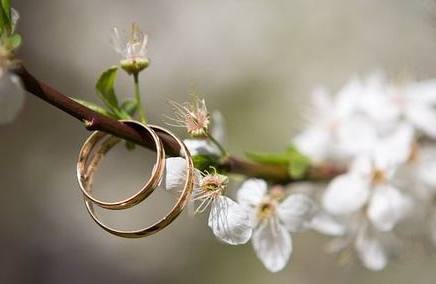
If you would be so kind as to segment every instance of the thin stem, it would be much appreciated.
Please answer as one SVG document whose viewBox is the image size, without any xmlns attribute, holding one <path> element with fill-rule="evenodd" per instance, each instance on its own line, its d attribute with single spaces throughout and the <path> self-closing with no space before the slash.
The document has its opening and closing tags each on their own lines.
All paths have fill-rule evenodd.
<svg viewBox="0 0 436 284">
<path fill-rule="evenodd" d="M 210 141 L 217 146 L 220 151 L 223 158 L 225 159 L 229 157 L 230 155 L 225 149 L 213 136 L 208 133 L 207 136 Z"/>
<path fill-rule="evenodd" d="M 134 74 L 133 72 L 134 84 L 135 98 L 137 102 L 137 108 L 139 112 L 140 118 L 142 123 L 146 124 L 147 123 L 145 115 L 142 107 L 140 90 L 139 83 L 139 72 L 135 72 Z"/>
<path fill-rule="evenodd" d="M 24 87 L 29 93 L 43 100 L 70 115 L 76 118 L 85 124 L 86 129 L 93 131 L 97 130 L 105 132 L 143 146 L 152 150 L 156 150 L 155 145 L 150 137 L 142 135 L 134 128 L 128 125 L 95 112 L 64 95 L 52 87 L 38 80 L 31 74 L 27 71 L 23 65 L 18 64 L 13 72 L 20 77 Z M 248 177 L 257 177 L 283 184 L 295 181 L 289 176 L 287 167 L 279 165 L 258 164 L 240 159 L 229 155 L 222 163 L 221 166 L 230 172 L 244 175 Z M 302 180 L 328 180 L 345 172 L 346 168 L 338 167 L 332 164 L 316 166 L 310 168 L 307 175 Z M 157 130 L 157 134 L 163 143 L 168 156 L 178 156 L 180 152 L 180 146 L 168 135 Z"/>
</svg>

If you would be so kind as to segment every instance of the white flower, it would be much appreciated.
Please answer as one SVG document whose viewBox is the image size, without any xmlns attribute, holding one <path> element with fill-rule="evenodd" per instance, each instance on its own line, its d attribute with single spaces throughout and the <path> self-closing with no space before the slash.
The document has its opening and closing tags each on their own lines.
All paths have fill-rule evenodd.
<svg viewBox="0 0 436 284">
<path fill-rule="evenodd" d="M 211 205 L 208 224 L 217 238 L 229 244 L 235 245 L 245 243 L 251 238 L 252 230 L 250 225 L 249 218 L 243 207 L 231 199 L 222 194 L 227 189 L 228 177 L 215 173 L 203 174 L 199 171 L 195 169 L 195 185 L 193 193 L 192 201 L 199 201 L 200 205 L 196 208 L 196 213 L 202 212 Z M 165 185 L 166 189 L 175 189 L 180 187 L 186 177 L 186 164 L 183 158 L 168 158 L 166 161 L 166 174 Z"/>
<path fill-rule="evenodd" d="M 360 152 L 365 151 L 373 144 L 376 136 L 376 131 L 371 121 L 358 113 L 359 102 L 361 93 L 365 91 L 364 86 L 358 79 L 353 79 L 345 86 L 340 91 L 335 98 L 330 97 L 324 89 L 318 89 L 314 91 L 312 98 L 314 110 L 310 117 L 310 123 L 309 127 L 293 139 L 293 142 L 301 152 L 308 156 L 315 162 L 323 161 L 329 159 L 341 159 Z"/>
<path fill-rule="evenodd" d="M 190 135 L 195 138 L 207 138 L 209 134 L 209 128 L 211 120 L 210 115 L 207 109 L 206 105 L 205 100 L 194 93 L 192 93 L 194 102 L 193 104 L 187 103 L 188 102 L 182 104 L 172 101 L 169 102 L 173 108 L 174 118 L 169 116 L 165 117 L 171 122 L 166 123 L 172 126 L 185 128 Z"/>
<path fill-rule="evenodd" d="M 415 127 L 433 138 L 436 138 L 436 113 L 435 109 L 436 103 L 436 80 L 428 80 L 426 81 L 405 83 L 401 85 L 391 85 L 385 84 L 383 93 L 371 94 L 367 94 L 364 108 L 370 117 L 375 119 L 379 123 L 395 125 L 399 121 L 404 120 L 414 125 Z"/>
<path fill-rule="evenodd" d="M 388 231 L 392 229 L 396 223 L 408 214 L 412 204 L 410 197 L 394 186 L 392 182 L 395 171 L 400 164 L 406 162 L 410 155 L 413 136 L 413 132 L 410 126 L 406 125 L 402 125 L 391 135 L 380 140 L 373 151 L 372 155 L 367 155 L 356 158 L 350 168 L 349 172 L 339 176 L 332 180 L 324 193 L 322 202 L 324 207 L 329 213 L 338 215 L 351 214 L 364 208 L 368 218 L 372 221 L 373 225 L 382 231 Z"/>
<path fill-rule="evenodd" d="M 321 209 L 314 215 L 311 221 L 310 227 L 315 230 L 323 234 L 329 235 L 332 236 L 341 236 L 345 234 L 346 230 L 345 226 L 338 220 L 335 217 Z"/>
<path fill-rule="evenodd" d="M 192 155 L 204 155 L 221 156 L 222 154 L 220 149 L 208 139 L 203 139 L 186 139 L 183 141 L 189 150 Z M 210 132 L 211 132 L 211 136 L 215 138 L 217 142 L 221 144 L 221 145 L 225 145 L 225 127 L 224 118 L 219 111 L 214 111 L 212 114 L 212 126 Z"/>
<path fill-rule="evenodd" d="M 121 67 L 129 74 L 137 74 L 144 69 L 149 66 L 149 61 L 146 57 L 147 49 L 147 45 L 148 35 L 144 33 L 138 28 L 136 24 L 132 24 L 131 30 L 129 34 L 123 33 L 122 37 L 116 28 L 113 29 L 112 39 L 112 43 L 115 50 L 122 58 L 120 62 Z"/>
<path fill-rule="evenodd" d="M 136 24 L 132 24 L 132 26 L 129 35 L 124 32 L 121 36 L 117 28 L 113 28 L 112 41 L 113 45 L 116 52 L 124 59 L 133 60 L 137 60 L 146 59 L 148 35 L 140 30 Z"/>
<path fill-rule="evenodd" d="M 295 232 L 300 230 L 309 226 L 313 212 L 314 204 L 309 198 L 302 194 L 294 194 L 287 197 L 281 203 L 279 200 L 282 195 L 278 189 L 272 189 L 268 195 L 267 190 L 267 185 L 265 181 L 258 179 L 249 179 L 242 184 L 238 192 L 237 197 L 238 203 L 242 205 L 249 214 L 254 231 L 252 237 L 252 241 L 255 252 L 266 268 L 273 272 L 281 271 L 288 261 L 292 252 L 292 240 L 289 232 Z"/>
<path fill-rule="evenodd" d="M 6 123 L 10 122 L 15 118 L 22 107 L 24 100 L 24 91 L 21 84 L 19 77 L 6 71 L 6 70 L 0 67 L 0 123 Z"/>
<path fill-rule="evenodd" d="M 410 193 L 423 203 L 427 203 L 432 200 L 436 193 L 436 147 L 433 145 L 420 145 L 416 142 L 412 147 L 409 159 L 405 165 L 400 168 L 398 174 L 395 175 L 396 181 L 403 186 L 409 189 Z"/>
<path fill-rule="evenodd" d="M 394 169 L 386 165 L 372 161 L 365 157 L 357 159 L 349 173 L 336 177 L 329 185 L 324 193 L 322 202 L 324 207 L 329 213 L 338 215 L 349 214 L 353 213 L 365 208 L 367 216 L 375 227 L 381 231 L 390 231 L 395 225 L 399 221 L 405 217 L 409 212 L 411 208 L 412 202 L 410 198 L 400 190 L 391 184 L 390 180 L 393 174 Z"/>
<path fill-rule="evenodd" d="M 388 261 L 388 257 L 385 249 L 382 242 L 377 238 L 370 235 L 366 232 L 363 228 L 357 236 L 355 240 L 355 247 L 360 259 L 367 268 L 371 270 L 377 271 L 381 270 L 386 267 Z"/>
<path fill-rule="evenodd" d="M 371 270 L 377 271 L 381 270 L 387 266 L 388 262 L 401 248 L 402 243 L 393 232 L 381 232 L 371 224 L 365 216 L 356 213 L 345 218 L 333 219 L 331 216 L 327 218 L 329 225 L 334 220 L 334 226 L 338 226 L 342 230 L 340 234 L 331 234 L 328 231 L 327 234 L 337 236 L 327 246 L 328 251 L 340 255 L 344 253 L 349 254 L 353 249 L 365 267 Z M 326 233 L 316 228 L 314 228 L 322 233 Z"/>
</svg>

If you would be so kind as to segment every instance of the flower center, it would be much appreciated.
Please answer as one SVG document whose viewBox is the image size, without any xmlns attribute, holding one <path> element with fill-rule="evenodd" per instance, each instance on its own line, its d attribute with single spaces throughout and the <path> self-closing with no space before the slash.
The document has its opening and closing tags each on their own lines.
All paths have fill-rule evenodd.
<svg viewBox="0 0 436 284">
<path fill-rule="evenodd" d="M 386 175 L 384 171 L 377 169 L 376 169 L 372 172 L 371 183 L 374 185 L 379 185 L 385 182 L 386 180 Z"/>
<path fill-rule="evenodd" d="M 413 163 L 417 161 L 418 161 L 420 155 L 419 146 L 415 143 L 414 142 L 411 146 L 410 155 L 408 159 L 409 164 L 410 163 Z"/>
<path fill-rule="evenodd" d="M 203 192 L 207 192 L 209 193 L 213 192 L 220 193 L 226 188 L 228 182 L 227 179 L 222 178 L 218 175 L 207 175 L 201 180 L 200 184 L 200 188 L 201 188 Z"/>
<path fill-rule="evenodd" d="M 277 202 L 273 199 L 268 196 L 267 196 L 260 202 L 257 208 L 257 217 L 262 220 L 269 219 L 276 213 L 276 210 Z"/>
<path fill-rule="evenodd" d="M 204 134 L 207 130 L 210 122 L 209 115 L 207 112 L 197 112 L 190 115 L 189 114 L 186 118 L 186 127 L 189 134 L 196 136 Z"/>
</svg>

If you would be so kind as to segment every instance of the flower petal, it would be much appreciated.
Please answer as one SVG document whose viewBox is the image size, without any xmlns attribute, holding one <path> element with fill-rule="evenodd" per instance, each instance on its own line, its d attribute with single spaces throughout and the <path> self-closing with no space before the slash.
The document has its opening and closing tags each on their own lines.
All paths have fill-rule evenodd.
<svg viewBox="0 0 436 284">
<path fill-rule="evenodd" d="M 423 104 L 416 103 L 412 103 L 406 107 L 406 116 L 414 125 L 425 133 L 433 138 L 436 138 L 436 112 L 432 106 Z"/>
<path fill-rule="evenodd" d="M 356 77 L 348 81 L 346 85 L 342 87 L 342 88 L 338 93 L 336 97 L 336 108 L 335 112 L 339 117 L 344 118 L 348 117 L 354 112 L 357 105 L 357 100 L 362 92 L 363 87 L 361 81 Z"/>
<path fill-rule="evenodd" d="M 237 193 L 237 200 L 240 205 L 247 208 L 252 208 L 257 206 L 266 193 L 267 189 L 267 184 L 264 180 L 260 179 L 256 179 L 252 178 L 245 181 L 243 183 L 240 187 Z"/>
<path fill-rule="evenodd" d="M 339 149 L 343 151 L 348 155 L 354 156 L 363 154 L 368 153 L 372 150 L 377 139 L 377 135 L 375 126 L 369 119 L 359 116 L 354 116 L 343 120 L 338 128 L 337 134 L 338 137 Z"/>
<path fill-rule="evenodd" d="M 211 155 L 220 156 L 221 154 L 220 150 L 216 147 L 216 145 L 210 143 L 208 140 L 204 139 L 186 139 L 183 141 L 186 146 L 191 154 L 192 155 Z"/>
<path fill-rule="evenodd" d="M 312 127 L 307 129 L 294 138 L 292 142 L 293 142 L 300 152 L 311 158 L 314 162 L 318 162 L 323 161 L 327 159 L 331 156 L 334 151 L 332 147 L 333 141 L 333 136 L 327 130 L 320 127 Z"/>
<path fill-rule="evenodd" d="M 406 93 L 406 97 L 416 102 L 423 103 L 423 104 L 432 105 L 436 104 L 436 80 L 432 79 L 434 80 L 428 80 L 417 82 L 413 82 L 409 84 L 406 88 L 405 93 Z"/>
<path fill-rule="evenodd" d="M 166 161 L 166 176 L 164 180 L 164 185 L 165 189 L 170 190 L 179 189 L 181 185 L 185 182 L 186 176 L 186 160 L 182 158 L 178 157 L 174 157 L 176 158 L 167 158 Z"/>
<path fill-rule="evenodd" d="M 414 136 L 414 130 L 412 126 L 408 123 L 402 123 L 388 136 L 380 140 L 380 142 L 376 145 L 374 153 L 375 166 L 379 169 L 386 169 L 392 165 L 397 165 L 405 162 L 409 159 L 412 147 Z"/>
<path fill-rule="evenodd" d="M 363 207 L 363 205 L 367 202 L 369 195 L 369 188 L 365 180 L 357 176 L 350 174 L 346 174 L 337 177 L 330 182 L 323 196 L 322 203 L 324 207 L 329 213 L 336 214 L 348 214 L 356 211 Z"/>
<path fill-rule="evenodd" d="M 335 220 L 333 216 L 331 216 L 325 212 L 324 211 L 320 211 L 312 218 L 311 223 L 311 228 L 323 234 L 334 236 L 339 236 L 344 235 L 345 231 L 345 227 L 336 220 Z"/>
<path fill-rule="evenodd" d="M 388 185 L 379 186 L 375 189 L 372 197 L 370 201 L 367 213 L 369 218 L 372 222 L 375 227 L 381 231 L 388 231 L 392 230 L 396 223 L 406 216 L 409 212 L 412 206 L 412 202 L 410 198 L 401 192 L 397 189 L 393 187 Z"/>
<path fill-rule="evenodd" d="M 213 200 L 208 222 L 209 227 L 212 229 L 216 237 L 225 242 L 234 245 L 246 243 L 251 237 L 252 231 L 249 218 L 245 210 L 240 205 L 229 198 L 224 196 L 219 196 Z"/>
<path fill-rule="evenodd" d="M 367 235 L 366 232 L 361 232 L 357 237 L 355 243 L 356 249 L 361 260 L 365 266 L 369 269 L 376 271 L 382 270 L 388 263 L 388 259 L 385 251 L 380 241 L 375 238 L 372 238 Z"/>
<path fill-rule="evenodd" d="M 24 91 L 21 85 L 19 77 L 13 74 L 9 74 L 8 72 L 1 68 L 0 69 L 0 123 L 8 123 L 15 119 L 22 106 L 24 102 Z"/>
<path fill-rule="evenodd" d="M 314 214 L 315 205 L 313 201 L 304 194 L 294 194 L 287 197 L 284 201 L 280 203 L 277 209 L 277 213 L 280 220 L 290 232 L 294 232 L 303 229 L 309 225 L 310 221 Z"/>
<path fill-rule="evenodd" d="M 268 270 L 275 272 L 282 270 L 289 260 L 292 250 L 292 242 L 291 237 L 284 226 L 279 225 L 277 218 L 271 220 L 262 222 L 256 230 L 254 231 L 252 240 L 253 246 L 257 256 Z"/>
<path fill-rule="evenodd" d="M 436 186 L 436 147 L 425 147 L 419 150 L 419 163 L 417 171 L 418 171 L 418 178 L 429 186 L 434 189 Z"/>
</svg>

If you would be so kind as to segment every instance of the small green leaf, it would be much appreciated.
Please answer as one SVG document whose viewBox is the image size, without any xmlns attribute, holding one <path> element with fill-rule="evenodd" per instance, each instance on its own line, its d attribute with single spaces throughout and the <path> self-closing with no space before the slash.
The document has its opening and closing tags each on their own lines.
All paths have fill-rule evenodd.
<svg viewBox="0 0 436 284">
<path fill-rule="evenodd" d="M 9 35 L 11 28 L 11 22 L 10 17 L 8 17 L 7 13 L 4 6 L 3 7 L 3 3 L 1 3 L 0 12 L 0 29 L 1 35 L 4 35 L 5 33 L 8 35 Z"/>
<path fill-rule="evenodd" d="M 121 106 L 121 110 L 122 110 L 128 114 L 129 116 L 133 116 L 137 110 L 137 105 L 138 105 L 136 100 L 126 100 Z"/>
<path fill-rule="evenodd" d="M 210 170 L 210 167 L 218 167 L 219 163 L 219 157 L 217 156 L 199 155 L 195 155 L 191 158 L 193 159 L 194 167 L 201 171 Z"/>
<path fill-rule="evenodd" d="M 100 98 L 104 103 L 107 106 L 114 112 L 116 113 L 120 110 L 117 99 L 115 94 L 114 85 L 117 74 L 118 66 L 112 66 L 101 74 L 101 75 L 97 82 L 96 87 L 97 93 Z"/>
<path fill-rule="evenodd" d="M 16 49 L 21 46 L 22 40 L 22 38 L 20 34 L 15 33 L 10 39 L 11 47 L 11 49 Z"/>
<path fill-rule="evenodd" d="M 255 162 L 263 164 L 285 165 L 287 165 L 289 161 L 289 158 L 288 153 L 269 154 L 267 153 L 257 153 L 247 152 L 245 154 L 247 158 Z"/>
<path fill-rule="evenodd" d="M 299 179 L 303 178 L 311 164 L 310 159 L 301 153 L 293 145 L 284 153 L 277 153 L 273 154 L 261 153 L 246 153 L 247 158 L 255 162 L 263 164 L 280 165 L 288 167 L 288 172 L 291 177 L 295 179 Z"/>
<path fill-rule="evenodd" d="M 11 11 L 10 2 L 9 0 L 1 0 L 1 5 L 4 11 L 6 16 L 8 17 L 9 21 L 10 23 L 12 18 L 11 13 L 12 15 Z"/>
<path fill-rule="evenodd" d="M 83 100 L 72 98 L 72 99 L 78 103 L 83 105 L 89 108 L 94 111 L 106 116 L 116 119 L 118 119 L 117 115 L 113 114 L 113 113 L 108 111 L 102 107 L 94 103 Z"/>
<path fill-rule="evenodd" d="M 294 146 L 292 146 L 287 150 L 289 162 L 288 167 L 288 172 L 291 177 L 296 179 L 300 179 L 303 178 L 309 168 L 311 164 L 311 162 L 309 158 L 298 151 L 298 149 Z"/>
</svg>

